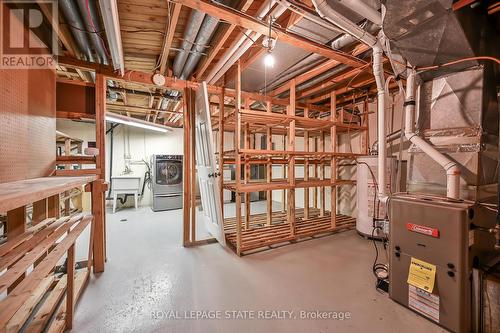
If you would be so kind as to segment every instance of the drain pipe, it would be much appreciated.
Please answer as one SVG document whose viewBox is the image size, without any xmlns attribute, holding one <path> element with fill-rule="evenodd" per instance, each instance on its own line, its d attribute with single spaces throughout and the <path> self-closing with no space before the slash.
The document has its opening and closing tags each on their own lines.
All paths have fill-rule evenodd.
<svg viewBox="0 0 500 333">
<path fill-rule="evenodd" d="M 374 36 L 330 7 L 326 0 L 311 0 L 318 14 L 325 19 L 336 25 L 359 40 L 371 47 L 373 51 L 373 71 L 377 88 L 378 122 L 378 190 L 379 200 L 384 201 L 387 199 L 386 190 L 386 158 L 387 154 L 386 149 L 387 141 L 385 123 L 385 83 L 382 59 L 383 53 L 382 45 L 378 38 Z"/>
<path fill-rule="evenodd" d="M 385 95 L 386 95 L 384 74 L 383 65 L 383 51 L 379 42 L 373 46 L 373 73 L 375 78 L 377 89 L 378 134 L 379 139 L 378 150 L 378 185 L 380 197 L 381 200 L 386 197 L 386 176 L 387 170 L 386 166 L 387 158 L 387 141 L 385 121 Z"/>
<path fill-rule="evenodd" d="M 346 7 L 349 8 L 356 13 L 366 18 L 380 27 L 382 24 L 382 18 L 380 13 L 374 8 L 370 6 L 361 0 L 338 0 L 338 2 L 342 4 Z"/>
<path fill-rule="evenodd" d="M 441 165 L 446 172 L 447 176 L 447 197 L 455 199 L 460 199 L 460 178 L 461 172 L 458 164 L 441 153 L 434 147 L 415 133 L 414 130 L 416 103 L 415 97 L 416 91 L 416 74 L 415 70 L 411 70 L 406 81 L 406 95 L 404 104 L 405 112 L 405 137 L 416 146 L 436 162 Z"/>
</svg>

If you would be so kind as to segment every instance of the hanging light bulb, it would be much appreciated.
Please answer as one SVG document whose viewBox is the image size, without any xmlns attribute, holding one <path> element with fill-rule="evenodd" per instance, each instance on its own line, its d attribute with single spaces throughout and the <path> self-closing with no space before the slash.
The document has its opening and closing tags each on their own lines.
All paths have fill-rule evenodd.
<svg viewBox="0 0 500 333">
<path fill-rule="evenodd" d="M 264 63 L 266 67 L 270 68 L 274 67 L 275 61 L 275 59 L 273 55 L 269 52 L 267 52 L 264 58 Z"/>
</svg>

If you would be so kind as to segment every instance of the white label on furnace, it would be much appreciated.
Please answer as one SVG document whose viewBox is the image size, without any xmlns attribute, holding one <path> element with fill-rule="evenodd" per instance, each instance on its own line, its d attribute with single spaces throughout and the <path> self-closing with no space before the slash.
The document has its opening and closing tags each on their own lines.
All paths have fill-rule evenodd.
<svg viewBox="0 0 500 333">
<path fill-rule="evenodd" d="M 423 290 L 412 285 L 409 285 L 409 295 L 408 302 L 409 308 L 434 321 L 439 323 L 439 306 L 440 300 L 439 296 L 427 292 Z"/>
<path fill-rule="evenodd" d="M 469 240 L 469 247 L 473 245 L 474 245 L 475 238 L 475 234 L 474 230 L 469 230 L 468 238 Z"/>
</svg>

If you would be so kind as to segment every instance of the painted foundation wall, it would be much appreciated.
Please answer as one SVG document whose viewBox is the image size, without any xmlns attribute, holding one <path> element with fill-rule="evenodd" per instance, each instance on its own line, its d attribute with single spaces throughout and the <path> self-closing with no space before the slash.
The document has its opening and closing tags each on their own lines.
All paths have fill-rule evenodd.
<svg viewBox="0 0 500 333">
<path fill-rule="evenodd" d="M 132 172 L 127 175 L 141 176 L 141 186 L 142 186 L 147 168 L 143 161 L 151 162 L 151 156 L 155 154 L 164 154 L 183 155 L 183 129 L 175 129 L 171 132 L 163 133 L 123 125 L 119 125 L 114 131 L 113 156 L 113 168 L 112 172 L 113 176 L 125 175 L 126 155 L 130 156 L 129 165 Z M 76 121 L 57 119 L 57 129 L 73 137 L 84 140 L 84 148 L 88 146 L 88 141 L 95 141 L 95 125 L 92 123 L 74 122 Z M 106 171 L 107 182 L 110 178 L 109 171 L 110 154 L 111 150 L 110 143 L 110 134 L 106 134 Z M 144 196 L 140 198 L 139 206 L 150 206 L 152 203 L 152 191 L 146 186 Z M 129 198 L 126 205 L 133 206 L 133 198 Z M 108 200 L 108 205 L 112 202 Z"/>
</svg>

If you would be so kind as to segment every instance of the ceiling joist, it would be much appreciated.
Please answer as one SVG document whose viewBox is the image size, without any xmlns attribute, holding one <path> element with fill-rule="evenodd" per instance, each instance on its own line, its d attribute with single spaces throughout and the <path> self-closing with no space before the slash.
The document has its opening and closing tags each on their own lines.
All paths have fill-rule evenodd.
<svg viewBox="0 0 500 333">
<path fill-rule="evenodd" d="M 206 0 L 182 0 L 182 4 L 190 8 L 199 10 L 211 16 L 216 17 L 222 20 L 265 35 L 269 35 L 269 26 L 265 23 L 253 17 L 244 14 L 228 7 L 217 5 Z M 273 29 L 277 34 L 280 41 L 313 53 L 319 54 L 325 57 L 336 60 L 352 67 L 360 67 L 366 64 L 365 62 L 351 55 L 338 51 L 333 50 L 327 46 L 318 43 L 307 39 L 292 32 L 274 25 Z"/>
</svg>

